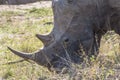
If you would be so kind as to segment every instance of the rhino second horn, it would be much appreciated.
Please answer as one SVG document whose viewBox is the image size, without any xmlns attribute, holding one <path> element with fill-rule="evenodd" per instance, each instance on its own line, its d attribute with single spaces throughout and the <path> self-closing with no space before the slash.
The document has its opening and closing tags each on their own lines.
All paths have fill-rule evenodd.
<svg viewBox="0 0 120 80">
<path fill-rule="evenodd" d="M 42 41 L 45 47 L 46 47 L 51 43 L 53 39 L 51 38 L 54 38 L 50 35 L 44 35 L 36 34 L 36 37 Z"/>
</svg>

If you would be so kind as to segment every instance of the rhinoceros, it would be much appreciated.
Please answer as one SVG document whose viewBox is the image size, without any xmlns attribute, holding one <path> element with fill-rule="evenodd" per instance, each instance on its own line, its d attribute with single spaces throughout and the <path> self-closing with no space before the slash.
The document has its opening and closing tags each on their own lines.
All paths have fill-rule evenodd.
<svg viewBox="0 0 120 80">
<path fill-rule="evenodd" d="M 39 64 L 39 65 L 47 67 L 49 69 L 53 68 L 57 68 L 60 70 L 64 68 L 69 66 L 70 65 L 66 63 L 67 60 L 74 63 L 79 63 L 84 60 L 81 58 L 83 50 L 86 56 L 90 57 L 93 55 L 97 57 L 99 50 L 101 38 L 106 32 L 110 30 L 114 30 L 116 33 L 120 35 L 120 0 L 52 0 L 52 6 L 54 17 L 54 27 L 52 32 L 48 35 L 41 35 L 37 34 L 36 36 L 45 44 L 44 48 L 32 53 L 26 53 L 17 51 L 9 47 L 7 48 L 10 50 L 15 54 L 23 58 L 32 60 Z"/>
</svg>

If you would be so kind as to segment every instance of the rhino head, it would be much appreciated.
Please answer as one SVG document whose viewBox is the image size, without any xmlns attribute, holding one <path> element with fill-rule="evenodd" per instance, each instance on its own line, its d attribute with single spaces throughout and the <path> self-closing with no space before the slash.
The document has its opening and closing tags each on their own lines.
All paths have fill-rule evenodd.
<svg viewBox="0 0 120 80">
<path fill-rule="evenodd" d="M 39 65 L 47 67 L 49 70 L 52 66 L 52 68 L 57 68 L 61 70 L 64 67 L 69 67 L 69 65 L 67 65 L 67 62 L 70 62 L 79 63 L 83 60 L 79 57 L 81 56 L 80 52 L 80 44 L 81 44 L 86 54 L 90 56 L 95 50 L 95 44 L 94 46 L 95 40 L 92 26 L 91 19 L 88 18 L 93 15 L 94 15 L 92 12 L 94 9 L 89 10 L 89 13 L 86 13 L 87 10 L 84 10 L 88 7 L 82 7 L 80 2 L 79 1 L 59 0 L 53 0 L 52 5 L 53 12 L 54 16 L 54 27 L 52 32 L 48 35 L 45 35 L 47 36 L 37 34 L 36 36 L 43 42 L 44 46 L 45 47 L 41 50 L 36 51 L 38 52 L 30 53 L 26 53 L 17 51 L 9 47 L 7 48 L 10 50 L 15 54 L 23 58 L 32 60 L 39 64 Z M 88 3 L 83 3 L 86 4 Z"/>
<path fill-rule="evenodd" d="M 51 70 L 51 68 L 56 68 L 60 69 L 55 71 L 61 71 L 61 69 L 65 67 L 69 67 L 70 66 L 66 63 L 72 62 L 76 63 L 80 63 L 82 60 L 81 56 L 82 56 L 81 52 L 82 54 L 81 45 L 83 49 L 84 50 L 86 55 L 90 56 L 93 55 L 97 55 L 94 53 L 96 53 L 98 49 L 97 45 L 97 41 L 95 35 L 95 31 L 96 29 L 99 30 L 97 22 L 98 23 L 100 24 L 99 27 L 104 25 L 105 17 L 102 17 L 108 14 L 104 12 L 105 11 L 108 12 L 106 9 L 108 9 L 107 8 L 96 7 L 97 3 L 89 1 L 90 0 L 85 1 L 83 0 L 53 0 L 52 2 L 52 6 L 54 17 L 54 27 L 52 32 L 48 35 L 41 35 L 37 34 L 36 36 L 43 42 L 44 46 L 44 48 L 33 53 L 26 53 L 17 51 L 9 47 L 7 48 L 10 50 L 15 54 L 23 58 L 32 60 L 39 64 L 39 65 L 44 66 Z M 98 13 L 98 8 L 101 9 L 102 12 L 100 16 L 98 16 L 99 12 Z M 100 5 L 104 7 L 103 2 L 100 2 Z M 105 5 L 107 4 L 105 3 L 104 3 Z M 99 19 L 101 20 L 98 20 Z"/>
</svg>

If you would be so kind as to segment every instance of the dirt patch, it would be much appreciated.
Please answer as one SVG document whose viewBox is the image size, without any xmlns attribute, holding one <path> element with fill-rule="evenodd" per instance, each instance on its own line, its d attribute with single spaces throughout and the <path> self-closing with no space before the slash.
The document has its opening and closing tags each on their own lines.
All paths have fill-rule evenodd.
<svg viewBox="0 0 120 80">
<path fill-rule="evenodd" d="M 32 3 L 20 5 L 0 5 L 0 11 L 4 11 L 2 10 L 7 11 L 15 11 L 18 10 L 16 11 L 20 10 L 34 8 L 40 8 L 47 7 L 51 7 L 51 1 L 40 1 L 38 2 Z"/>
</svg>

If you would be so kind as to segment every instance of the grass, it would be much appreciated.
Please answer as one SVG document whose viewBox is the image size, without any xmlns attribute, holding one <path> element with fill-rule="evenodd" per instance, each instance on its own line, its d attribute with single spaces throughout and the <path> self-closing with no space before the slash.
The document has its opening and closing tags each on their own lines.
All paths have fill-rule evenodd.
<svg viewBox="0 0 120 80">
<path fill-rule="evenodd" d="M 110 32 L 103 36 L 101 44 L 100 53 L 100 54 L 97 59 L 98 60 L 91 59 L 91 64 L 88 64 L 87 60 L 84 64 L 78 65 L 72 64 L 73 69 L 67 74 L 57 74 L 49 72 L 47 69 L 38 65 L 33 62 L 30 63 L 26 61 L 20 63 L 14 64 L 8 64 L 10 65 L 4 64 L 12 61 L 16 61 L 22 59 L 17 56 L 11 53 L 7 48 L 7 46 L 10 46 L 18 50 L 26 52 L 32 52 L 37 50 L 44 45 L 35 37 L 36 32 L 37 33 L 44 34 L 48 33 L 52 30 L 53 26 L 53 24 L 45 24 L 48 22 L 53 22 L 52 13 L 52 12 L 51 8 L 41 8 L 39 9 L 33 8 L 31 9 L 24 10 L 25 12 L 26 13 L 14 11 L 6 11 L 0 12 L 0 19 L 1 17 L 2 21 L 0 21 L 0 77 L 1 77 L 7 80 L 36 80 L 39 78 L 43 79 L 44 80 L 54 80 L 52 79 L 60 80 L 64 80 L 62 79 L 68 80 L 72 80 L 76 79 L 81 80 L 105 80 L 107 76 L 112 76 L 116 75 L 114 68 L 115 65 L 120 63 L 120 58 L 119 60 L 120 54 L 120 37 L 113 32 Z"/>
<path fill-rule="evenodd" d="M 27 80 L 31 79 L 34 80 L 41 76 L 42 77 L 44 77 L 43 73 L 50 75 L 50 74 L 47 69 L 42 68 L 42 67 L 35 64 L 33 64 L 26 62 L 27 61 L 21 63 L 8 65 L 3 65 L 3 64 L 11 61 L 15 61 L 20 59 L 20 58 L 11 53 L 7 48 L 7 46 L 10 46 L 17 49 L 21 51 L 29 52 L 33 52 L 33 51 L 37 50 L 43 46 L 43 45 L 35 36 L 36 33 L 45 34 L 45 33 L 49 33 L 52 29 L 53 25 L 51 24 L 47 25 L 44 24 L 48 22 L 53 22 L 52 15 L 51 9 L 47 8 L 41 9 L 37 9 L 33 8 L 35 9 L 25 10 L 27 14 L 23 13 L 16 12 L 14 11 L 6 11 L 0 12 L 0 14 L 2 21 L 0 23 L 0 45 L 1 43 L 0 50 L 0 76 L 7 80 L 11 80 L 15 79 L 16 80 Z M 39 19 L 35 19 L 36 16 L 38 16 L 41 18 Z M 28 19 L 28 18 L 32 18 L 33 20 Z M 44 19 L 43 14 L 43 12 L 45 17 Z M 20 13 L 21 14 L 23 15 L 21 17 Z M 49 15 L 46 14 L 51 14 L 51 16 Z M 41 10 L 43 11 L 38 11 Z M 16 17 L 18 18 L 15 18 Z"/>
<path fill-rule="evenodd" d="M 5 17 L 10 17 L 20 15 L 20 12 L 14 11 L 3 11 L 1 12 L 0 13 L 0 17 L 4 16 Z"/>
<path fill-rule="evenodd" d="M 38 18 L 39 17 L 52 16 L 52 12 L 51 8 L 46 8 L 48 9 L 44 8 L 36 9 L 38 8 L 31 8 L 33 9 L 28 9 L 27 12 L 28 16 L 37 17 Z"/>
</svg>

